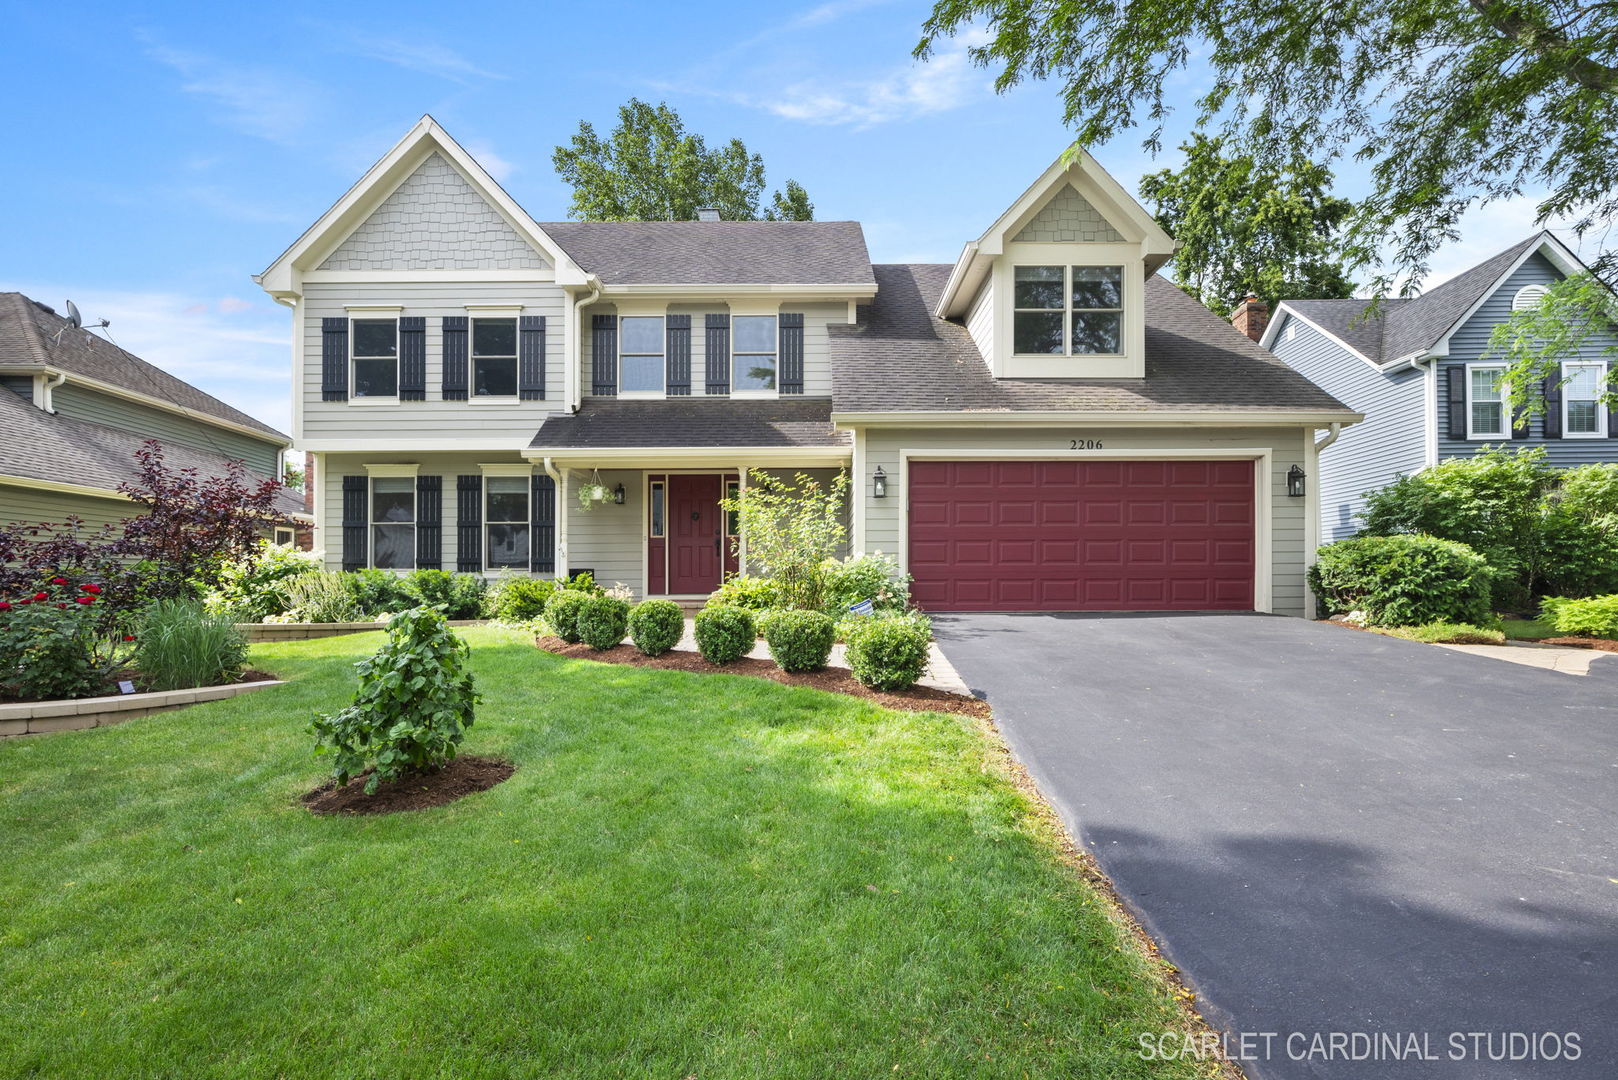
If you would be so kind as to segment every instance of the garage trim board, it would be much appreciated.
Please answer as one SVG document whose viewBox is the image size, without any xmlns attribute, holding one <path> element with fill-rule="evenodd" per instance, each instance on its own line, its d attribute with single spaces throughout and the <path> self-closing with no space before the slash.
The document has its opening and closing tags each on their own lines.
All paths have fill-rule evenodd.
<svg viewBox="0 0 1618 1080">
<path fill-rule="evenodd" d="M 1268 448 L 1183 448 L 1068 451 L 1064 453 L 1021 449 L 900 449 L 900 490 L 903 502 L 898 518 L 900 570 L 910 573 L 911 462 L 916 461 L 1028 461 L 1032 462 L 1157 461 L 1187 460 L 1202 461 L 1246 460 L 1254 462 L 1254 553 L 1253 610 L 1264 612 L 1272 611 L 1272 563 L 1271 502 L 1274 479 L 1271 475 L 1272 451 Z"/>
</svg>

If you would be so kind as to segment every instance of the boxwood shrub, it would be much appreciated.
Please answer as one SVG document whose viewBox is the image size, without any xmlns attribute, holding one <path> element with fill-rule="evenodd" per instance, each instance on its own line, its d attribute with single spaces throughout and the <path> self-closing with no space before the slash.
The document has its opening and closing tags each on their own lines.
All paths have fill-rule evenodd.
<svg viewBox="0 0 1618 1080">
<path fill-rule="evenodd" d="M 563 640 L 570 643 L 578 643 L 581 639 L 578 628 L 578 619 L 582 604 L 592 597 L 585 593 L 566 589 L 555 591 L 547 602 L 545 608 L 545 619 L 555 634 Z"/>
<path fill-rule="evenodd" d="M 1542 616 L 1551 623 L 1559 633 L 1569 635 L 1583 635 L 1618 640 L 1618 594 L 1585 599 L 1547 598 L 1542 602 Z"/>
<path fill-rule="evenodd" d="M 772 656 L 778 667 L 787 672 L 804 672 L 817 670 L 825 666 L 835 639 L 836 622 L 821 612 L 793 610 L 774 613 L 764 622 L 762 631 Z"/>
<path fill-rule="evenodd" d="M 629 611 L 629 604 L 624 600 L 607 596 L 592 596 L 582 601 L 577 610 L 576 630 L 580 640 L 597 650 L 605 651 L 621 644 L 626 634 Z"/>
<path fill-rule="evenodd" d="M 1328 614 L 1362 611 L 1368 625 L 1388 627 L 1416 626 L 1439 622 L 1486 625 L 1494 620 L 1490 609 L 1491 575 L 1483 558 L 1465 544 L 1423 535 L 1359 536 L 1320 547 L 1316 563 L 1309 571 L 1309 583 Z"/>
<path fill-rule="evenodd" d="M 705 607 L 695 618 L 694 632 L 699 652 L 709 662 L 718 665 L 730 663 L 749 652 L 756 642 L 756 634 L 752 615 L 747 609 L 729 606 Z"/>
<path fill-rule="evenodd" d="M 914 685 L 925 674 L 931 637 L 929 624 L 923 619 L 905 616 L 888 616 L 868 619 L 851 631 L 847 647 L 847 658 L 854 677 L 865 686 L 882 691 L 902 690 Z"/>
<path fill-rule="evenodd" d="M 632 609 L 628 618 L 629 634 L 635 646 L 646 656 L 653 657 L 663 655 L 677 644 L 683 632 L 684 612 L 678 604 L 669 600 L 655 599 L 643 602 Z"/>
</svg>

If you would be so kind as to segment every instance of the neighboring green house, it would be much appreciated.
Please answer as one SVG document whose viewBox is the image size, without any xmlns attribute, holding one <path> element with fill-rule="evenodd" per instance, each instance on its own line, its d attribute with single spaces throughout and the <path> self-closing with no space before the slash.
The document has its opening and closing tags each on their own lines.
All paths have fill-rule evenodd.
<svg viewBox="0 0 1618 1080">
<path fill-rule="evenodd" d="M 169 465 L 197 468 L 204 476 L 220 472 L 228 459 L 241 459 L 252 474 L 280 476 L 289 437 L 85 330 L 76 327 L 49 307 L 18 293 L 0 293 L 0 525 L 19 522 L 61 522 L 73 515 L 92 526 L 123 520 L 136 508 L 116 488 L 136 477 L 135 453 L 147 439 L 161 442 Z M 303 497 L 289 490 L 283 493 L 280 509 L 290 517 L 304 519 Z M 293 529 L 278 529 L 276 540 L 292 541 Z"/>
</svg>

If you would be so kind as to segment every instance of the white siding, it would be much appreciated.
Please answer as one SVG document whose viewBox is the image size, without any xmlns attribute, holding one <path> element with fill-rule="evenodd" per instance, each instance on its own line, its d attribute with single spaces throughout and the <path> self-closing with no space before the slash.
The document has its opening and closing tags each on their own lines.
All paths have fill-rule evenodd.
<svg viewBox="0 0 1618 1080">
<path fill-rule="evenodd" d="M 990 363 L 994 354 L 994 278 L 992 274 L 986 277 L 967 314 L 966 327 L 981 354 Z"/>
</svg>

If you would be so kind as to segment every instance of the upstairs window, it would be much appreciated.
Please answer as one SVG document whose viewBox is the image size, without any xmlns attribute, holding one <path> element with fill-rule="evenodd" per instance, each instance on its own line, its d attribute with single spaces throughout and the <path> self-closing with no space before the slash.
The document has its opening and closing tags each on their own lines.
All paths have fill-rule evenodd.
<svg viewBox="0 0 1618 1080">
<path fill-rule="evenodd" d="M 415 567 L 415 479 L 410 477 L 372 477 L 371 482 L 371 498 L 372 564 L 375 568 L 409 570 Z"/>
<path fill-rule="evenodd" d="M 517 397 L 517 320 L 513 318 L 473 318 L 471 332 L 471 353 L 474 397 Z"/>
<path fill-rule="evenodd" d="M 1470 365 L 1468 369 L 1467 385 L 1468 395 L 1468 439 L 1502 438 L 1507 436 L 1506 426 L 1508 413 L 1503 379 L 1505 371 L 1505 365 Z"/>
<path fill-rule="evenodd" d="M 777 320 L 775 315 L 737 315 L 732 318 L 732 392 L 756 392 L 776 390 L 777 354 Z"/>
<path fill-rule="evenodd" d="M 1014 268 L 1013 308 L 1013 347 L 1016 354 L 1118 355 L 1122 350 L 1123 274 L 1122 266 L 1018 266 Z"/>
<path fill-rule="evenodd" d="M 1566 380 L 1562 388 L 1563 428 L 1564 437 L 1575 438 L 1605 437 L 1606 433 L 1606 410 L 1601 398 L 1605 383 L 1606 365 L 1600 362 L 1564 363 L 1562 372 Z"/>
<path fill-rule="evenodd" d="M 665 388 L 665 321 L 663 316 L 625 316 L 620 319 L 619 352 L 620 356 L 619 391 L 624 394 L 641 393 L 662 394 Z"/>
<path fill-rule="evenodd" d="M 528 569 L 530 562 L 530 478 L 522 476 L 490 476 L 485 479 L 485 521 L 486 547 L 485 566 L 490 569 Z"/>
<path fill-rule="evenodd" d="M 357 318 L 352 320 L 351 353 L 353 397 L 398 397 L 398 320 L 391 318 Z"/>
</svg>

